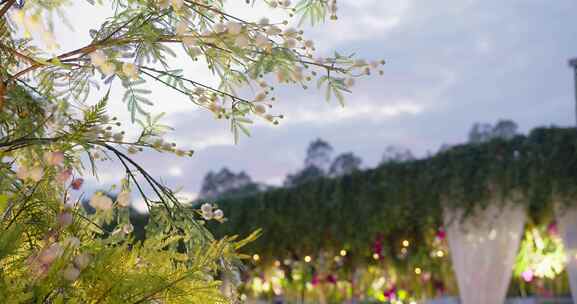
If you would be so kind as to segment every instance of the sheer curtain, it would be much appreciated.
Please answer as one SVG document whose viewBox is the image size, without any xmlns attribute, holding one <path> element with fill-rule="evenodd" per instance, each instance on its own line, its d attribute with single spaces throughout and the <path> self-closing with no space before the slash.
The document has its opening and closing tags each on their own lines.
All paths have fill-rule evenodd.
<svg viewBox="0 0 577 304">
<path fill-rule="evenodd" d="M 567 257 L 567 271 L 569 275 L 570 283 L 570 287 L 574 303 L 577 298 L 577 207 L 561 208 L 556 208 L 556 215 L 559 229 Z"/>
<path fill-rule="evenodd" d="M 457 277 L 461 303 L 466 304 L 503 304 L 505 299 L 519 245 L 526 216 L 524 208 L 510 203 L 511 202 L 493 201 L 486 209 L 479 210 L 461 222 L 461 212 L 445 212 L 445 222 L 453 267 Z"/>
</svg>

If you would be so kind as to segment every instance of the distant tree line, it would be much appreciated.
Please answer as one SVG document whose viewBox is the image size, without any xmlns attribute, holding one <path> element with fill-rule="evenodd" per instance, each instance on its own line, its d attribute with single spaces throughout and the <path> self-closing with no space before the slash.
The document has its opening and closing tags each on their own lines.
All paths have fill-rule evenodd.
<svg viewBox="0 0 577 304">
<path fill-rule="evenodd" d="M 333 158 L 334 149 L 331 144 L 321 138 L 317 138 L 311 142 L 307 148 L 302 168 L 295 173 L 287 175 L 283 183 L 283 187 L 293 187 L 326 177 L 333 178 L 347 175 L 362 169 L 362 159 L 352 152 L 344 152 Z M 254 182 L 246 172 L 234 173 L 226 167 L 217 172 L 211 171 L 204 177 L 198 199 L 210 199 L 250 195 L 260 191 L 269 190 L 273 187 L 260 183 Z M 518 126 L 514 121 L 506 119 L 500 119 L 493 125 L 489 123 L 474 123 L 468 134 L 468 143 L 475 144 L 484 143 L 497 138 L 509 140 L 518 134 Z M 410 149 L 395 145 L 387 145 L 384 151 L 379 165 L 390 163 L 400 163 L 415 160 L 416 158 Z M 438 151 L 443 152 L 452 146 L 444 143 Z"/>
</svg>

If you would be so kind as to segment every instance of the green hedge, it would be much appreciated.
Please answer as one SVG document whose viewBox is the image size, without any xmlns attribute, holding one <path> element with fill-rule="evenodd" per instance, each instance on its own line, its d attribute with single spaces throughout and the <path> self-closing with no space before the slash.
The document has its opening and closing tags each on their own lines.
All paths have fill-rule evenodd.
<svg viewBox="0 0 577 304">
<path fill-rule="evenodd" d="M 507 196 L 514 190 L 523 194 L 523 199 L 518 203 L 525 204 L 534 222 L 551 217 L 551 204 L 554 199 L 569 204 L 577 202 L 577 131 L 572 128 L 541 128 L 533 130 L 528 136 L 518 136 L 510 140 L 494 140 L 488 143 L 459 145 L 429 158 L 400 163 L 388 163 L 374 169 L 358 172 L 336 179 L 321 179 L 292 188 L 282 188 L 245 197 L 221 200 L 217 202 L 229 219 L 225 224 L 211 225 L 217 236 L 237 234 L 245 235 L 258 228 L 263 228 L 264 235 L 251 246 L 250 251 L 261 253 L 264 257 L 281 258 L 290 253 L 317 252 L 321 248 L 328 250 L 339 250 L 344 247 L 355 252 L 368 252 L 376 235 L 382 235 L 386 243 L 397 244 L 403 238 L 411 239 L 413 244 L 427 244 L 426 239 L 440 227 L 443 208 L 461 209 L 468 215 L 477 207 L 486 205 L 490 196 L 497 195 Z"/>
</svg>

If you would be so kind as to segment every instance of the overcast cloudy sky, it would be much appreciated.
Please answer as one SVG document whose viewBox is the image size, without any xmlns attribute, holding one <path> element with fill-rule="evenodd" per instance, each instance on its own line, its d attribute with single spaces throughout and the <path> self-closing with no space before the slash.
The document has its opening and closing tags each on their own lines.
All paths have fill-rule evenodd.
<svg viewBox="0 0 577 304">
<path fill-rule="evenodd" d="M 501 118 L 514 119 L 524 132 L 534 127 L 553 124 L 563 126 L 574 124 L 574 99 L 572 74 L 567 64 L 569 58 L 577 55 L 577 0 L 447 0 L 439 1 L 419 0 L 339 0 L 340 10 L 339 20 L 305 32 L 316 41 L 321 52 L 355 53 L 364 58 L 386 59 L 385 74 L 361 81 L 349 97 L 345 108 L 326 103 L 321 92 L 282 88 L 275 110 L 287 116 L 281 125 L 256 124 L 251 138 L 244 138 L 236 146 L 224 122 L 215 120 L 205 112 L 197 111 L 183 97 L 161 88 L 157 89 L 153 99 L 157 101 L 157 109 L 169 112 L 166 122 L 177 129 L 172 136 L 178 143 L 196 150 L 195 157 L 183 160 L 164 155 L 140 157 L 156 176 L 162 176 L 169 184 L 183 187 L 188 194 L 198 192 L 204 173 L 225 166 L 235 171 L 245 170 L 257 181 L 279 184 L 287 173 L 293 172 L 301 167 L 306 147 L 312 139 L 320 137 L 330 142 L 337 152 L 353 152 L 362 157 L 366 166 L 375 166 L 387 144 L 409 147 L 418 155 L 437 150 L 444 143 L 457 143 L 465 140 L 467 131 L 474 122 L 493 122 Z M 80 5 L 70 17 L 72 23 L 78 25 L 65 46 L 81 45 L 87 41 L 85 30 L 101 21 L 106 13 Z M 253 19 L 267 14 L 273 20 L 280 18 L 259 7 L 254 14 L 241 0 L 231 0 L 229 6 L 240 10 L 240 14 Z M 211 81 L 203 70 L 186 62 L 178 62 L 188 68 L 186 75 Z M 113 171 L 103 173 L 103 180 L 113 181 L 121 178 Z M 126 112 L 118 99 L 115 111 Z"/>
</svg>

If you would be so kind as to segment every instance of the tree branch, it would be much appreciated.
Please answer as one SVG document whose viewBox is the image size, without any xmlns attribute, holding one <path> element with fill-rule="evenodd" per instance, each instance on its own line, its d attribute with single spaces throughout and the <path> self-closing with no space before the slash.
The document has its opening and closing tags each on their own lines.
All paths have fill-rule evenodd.
<svg viewBox="0 0 577 304">
<path fill-rule="evenodd" d="M 0 48 L 5 50 L 10 53 L 18 57 L 27 61 L 31 64 L 38 64 L 38 62 L 32 58 L 26 55 L 21 53 L 16 50 L 1 44 L 0 43 Z"/>
<path fill-rule="evenodd" d="M 0 10 L 0 18 L 1 18 L 5 15 L 8 10 L 16 1 L 17 0 L 8 0 Z"/>
<path fill-rule="evenodd" d="M 1 78 L 0 81 L 0 111 L 1 113 L 4 105 L 5 99 L 6 87 L 5 83 Z"/>
</svg>

